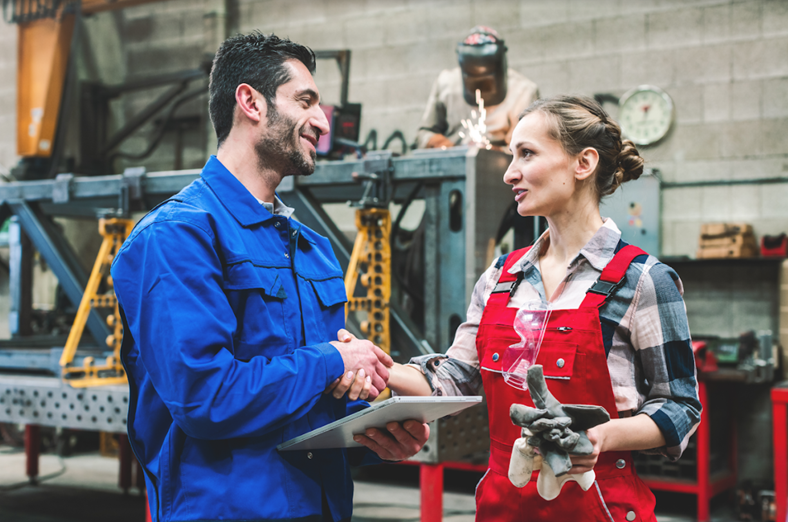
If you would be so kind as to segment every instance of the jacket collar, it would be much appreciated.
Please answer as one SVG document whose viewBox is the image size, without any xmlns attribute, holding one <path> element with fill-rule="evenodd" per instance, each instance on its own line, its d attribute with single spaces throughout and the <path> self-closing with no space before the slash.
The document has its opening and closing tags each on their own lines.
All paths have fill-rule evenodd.
<svg viewBox="0 0 788 522">
<path fill-rule="evenodd" d="M 260 204 L 247 188 L 212 154 L 201 173 L 202 177 L 224 206 L 242 226 L 247 227 L 265 222 L 273 218 L 273 214 Z"/>
</svg>

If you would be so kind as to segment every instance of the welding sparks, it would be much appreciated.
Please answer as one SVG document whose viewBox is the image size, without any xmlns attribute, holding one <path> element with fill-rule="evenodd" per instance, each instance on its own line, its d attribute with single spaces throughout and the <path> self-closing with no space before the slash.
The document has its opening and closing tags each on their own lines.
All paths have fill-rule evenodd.
<svg viewBox="0 0 788 522">
<path fill-rule="evenodd" d="M 490 141 L 486 135 L 487 130 L 486 123 L 486 110 L 484 107 L 484 101 L 481 96 L 480 90 L 476 89 L 476 99 L 479 111 L 478 116 L 476 110 L 472 110 L 471 118 L 461 120 L 461 124 L 467 130 L 467 134 L 461 130 L 459 134 L 463 139 L 468 138 L 469 143 L 488 150 L 492 147 Z"/>
</svg>

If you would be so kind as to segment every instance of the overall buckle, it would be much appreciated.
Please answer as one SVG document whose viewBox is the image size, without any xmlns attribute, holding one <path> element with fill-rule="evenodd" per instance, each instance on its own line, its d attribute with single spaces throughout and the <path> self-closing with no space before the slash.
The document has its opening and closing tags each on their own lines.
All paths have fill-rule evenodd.
<svg viewBox="0 0 788 522">
<path fill-rule="evenodd" d="M 605 296 L 605 299 L 609 297 L 619 289 L 622 285 L 626 277 L 622 277 L 619 281 L 614 283 L 610 282 L 603 281 L 599 279 L 589 288 L 588 293 L 593 293 Z"/>
</svg>

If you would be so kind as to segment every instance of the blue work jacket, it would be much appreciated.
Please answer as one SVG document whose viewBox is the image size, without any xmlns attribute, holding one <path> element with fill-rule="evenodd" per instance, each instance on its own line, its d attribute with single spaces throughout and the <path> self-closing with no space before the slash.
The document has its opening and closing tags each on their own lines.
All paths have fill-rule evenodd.
<svg viewBox="0 0 788 522">
<path fill-rule="evenodd" d="M 121 248 L 111 269 L 123 319 L 122 359 L 130 380 L 128 431 L 130 443 L 145 472 L 152 515 L 155 521 L 274 520 L 320 521 L 350 519 L 352 506 L 352 489 L 347 450 L 277 452 L 276 445 L 342 417 L 367 404 L 322 394 L 344 371 L 341 354 L 329 343 L 344 326 L 345 291 L 342 272 L 328 240 L 296 221 L 267 211 L 215 157 L 210 158 L 198 179 L 142 218 Z M 357 461 L 377 458 L 366 450 L 355 455 Z"/>
</svg>

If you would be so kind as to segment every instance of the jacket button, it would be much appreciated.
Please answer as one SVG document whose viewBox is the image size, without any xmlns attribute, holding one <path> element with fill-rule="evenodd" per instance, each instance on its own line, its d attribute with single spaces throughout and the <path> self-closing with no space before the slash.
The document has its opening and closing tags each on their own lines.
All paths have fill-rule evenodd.
<svg viewBox="0 0 788 522">
<path fill-rule="evenodd" d="M 312 458 L 313 460 L 313 454 L 312 452 L 308 452 L 307 454 L 307 458 L 311 460 Z"/>
<path fill-rule="evenodd" d="M 499 355 L 498 353 L 494 353 L 492 357 L 492 361 L 495 362 L 497 362 L 499 359 Z"/>
<path fill-rule="evenodd" d="M 276 221 L 275 220 L 274 226 L 277 228 L 281 227 L 280 226 L 280 222 Z"/>
<path fill-rule="evenodd" d="M 616 461 L 616 464 L 615 464 L 618 469 L 622 469 L 626 466 L 626 462 L 624 459 L 620 459 Z"/>
<path fill-rule="evenodd" d="M 285 257 L 289 259 L 290 255 L 289 257 L 289 253 L 285 252 L 284 255 Z"/>
<path fill-rule="evenodd" d="M 636 515 L 634 511 L 629 511 L 626 516 L 626 520 L 630 522 L 634 521 L 636 519 Z"/>
<path fill-rule="evenodd" d="M 565 363 L 564 359 L 560 358 L 558 360 L 557 358 L 556 364 L 558 367 L 559 368 L 563 368 L 565 364 Z"/>
</svg>

